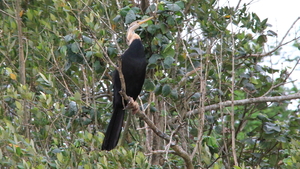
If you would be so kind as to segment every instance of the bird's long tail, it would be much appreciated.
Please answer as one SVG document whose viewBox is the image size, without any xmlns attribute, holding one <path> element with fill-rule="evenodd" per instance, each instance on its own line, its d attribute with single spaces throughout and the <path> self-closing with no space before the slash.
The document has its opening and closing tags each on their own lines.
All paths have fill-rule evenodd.
<svg viewBox="0 0 300 169">
<path fill-rule="evenodd" d="M 102 150 L 106 150 L 109 151 L 114 148 L 115 148 L 118 142 L 122 128 L 123 121 L 125 112 L 122 107 L 119 108 L 115 108 L 114 112 L 113 113 L 107 129 L 106 132 L 104 140 L 102 146 Z"/>
</svg>

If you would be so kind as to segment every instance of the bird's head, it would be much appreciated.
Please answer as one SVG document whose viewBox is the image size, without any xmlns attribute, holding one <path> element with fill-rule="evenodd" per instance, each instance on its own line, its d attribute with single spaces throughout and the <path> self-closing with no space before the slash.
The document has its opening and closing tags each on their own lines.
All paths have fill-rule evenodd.
<svg viewBox="0 0 300 169">
<path fill-rule="evenodd" d="M 155 17 L 152 17 L 154 16 L 150 17 L 146 19 L 142 20 L 138 20 L 133 22 L 129 25 L 129 27 L 127 31 L 127 43 L 129 46 L 134 39 L 140 39 L 140 36 L 138 35 L 134 32 L 139 26 L 148 21 L 152 19 L 153 18 Z"/>
</svg>

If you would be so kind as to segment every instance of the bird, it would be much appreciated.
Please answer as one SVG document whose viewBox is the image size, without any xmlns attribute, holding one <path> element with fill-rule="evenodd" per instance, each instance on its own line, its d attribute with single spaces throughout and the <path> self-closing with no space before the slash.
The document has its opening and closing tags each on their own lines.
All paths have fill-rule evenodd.
<svg viewBox="0 0 300 169">
<path fill-rule="evenodd" d="M 145 78 L 147 63 L 143 45 L 140 36 L 134 32 L 139 26 L 148 21 L 154 17 L 150 17 L 143 20 L 139 20 L 131 23 L 127 31 L 126 37 L 126 41 L 129 47 L 121 56 L 122 72 L 124 78 L 126 89 L 126 95 L 133 98 L 133 100 L 136 100 L 142 89 Z M 113 97 L 113 111 L 111 119 L 107 128 L 102 146 L 102 150 L 106 150 L 109 151 L 113 149 L 117 146 L 120 135 L 122 128 L 125 112 L 124 108 L 127 104 L 126 100 L 123 99 L 119 92 L 121 89 L 121 83 L 119 73 L 116 69 L 113 76 L 113 90 L 114 88 Z"/>
</svg>

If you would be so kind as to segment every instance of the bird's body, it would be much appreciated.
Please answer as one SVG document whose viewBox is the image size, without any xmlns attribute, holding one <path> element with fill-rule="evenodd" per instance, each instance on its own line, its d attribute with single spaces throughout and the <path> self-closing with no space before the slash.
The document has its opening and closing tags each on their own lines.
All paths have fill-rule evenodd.
<svg viewBox="0 0 300 169">
<path fill-rule="evenodd" d="M 121 57 L 122 71 L 126 87 L 126 95 L 133 98 L 135 101 L 138 96 L 142 88 L 144 82 L 146 69 L 147 64 L 143 46 L 140 37 L 133 32 L 138 26 L 146 21 L 144 21 L 133 25 L 128 29 L 127 40 L 129 47 L 124 53 Z M 122 128 L 125 112 L 124 107 L 127 103 L 122 97 L 119 92 L 121 89 L 121 83 L 118 71 L 115 70 L 113 79 L 114 81 L 114 85 L 113 112 L 110 123 L 109 123 L 104 140 L 102 146 L 102 150 L 110 150 L 114 148 L 117 144 L 119 139 Z"/>
<path fill-rule="evenodd" d="M 146 65 L 146 60 L 142 43 L 140 39 L 135 39 L 131 44 L 128 50 L 121 56 L 122 60 L 122 71 L 124 78 L 126 86 L 126 94 L 136 100 L 142 88 L 144 81 L 145 77 Z M 104 141 L 102 145 L 102 150 L 111 150 L 117 145 L 122 127 L 123 122 L 124 118 L 125 112 L 122 99 L 123 99 L 119 92 L 121 89 L 121 84 L 118 71 L 115 70 L 114 75 L 114 89 L 113 108 L 114 110 L 112 115 L 111 120 L 107 129 L 106 134 Z M 127 104 L 124 99 L 125 106 Z"/>
</svg>

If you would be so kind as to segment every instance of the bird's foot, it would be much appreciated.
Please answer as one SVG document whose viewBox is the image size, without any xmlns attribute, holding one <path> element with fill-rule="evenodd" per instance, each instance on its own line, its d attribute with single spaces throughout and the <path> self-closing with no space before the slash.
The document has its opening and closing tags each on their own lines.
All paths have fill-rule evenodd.
<svg viewBox="0 0 300 169">
<path fill-rule="evenodd" d="M 137 102 L 133 100 L 134 99 L 130 97 L 130 99 L 125 108 L 126 109 L 131 109 L 133 114 L 136 114 L 139 110 L 139 106 Z"/>
</svg>

